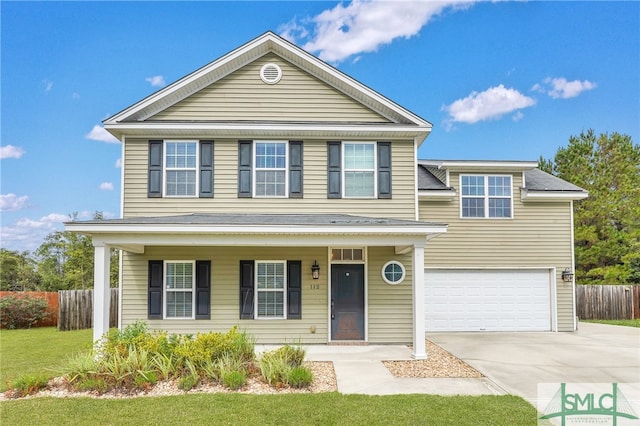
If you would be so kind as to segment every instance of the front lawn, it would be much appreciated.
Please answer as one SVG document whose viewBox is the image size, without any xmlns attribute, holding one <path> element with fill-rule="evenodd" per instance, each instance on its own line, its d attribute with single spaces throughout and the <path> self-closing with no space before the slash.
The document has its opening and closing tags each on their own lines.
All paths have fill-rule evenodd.
<svg viewBox="0 0 640 426">
<path fill-rule="evenodd" d="M 580 320 L 583 322 L 599 323 L 604 324 L 621 326 L 634 327 L 640 328 L 640 319 L 631 319 L 629 320 Z"/>
<path fill-rule="evenodd" d="M 451 397 L 428 395 L 404 395 L 382 396 L 344 395 L 337 393 L 313 394 L 249 395 L 245 394 L 194 394 L 166 397 L 146 397 L 118 400 L 82 398 L 63 399 L 41 398 L 6 401 L 1 404 L 1 419 L 3 424 L 70 425 L 141 425 L 174 424 L 206 425 L 210 424 L 275 425 L 334 425 L 338 424 L 359 425 L 416 425 L 421 424 L 456 425 L 536 425 L 536 410 L 523 399 L 513 396 L 459 396 Z"/>
<path fill-rule="evenodd" d="M 344 395 L 336 393 L 256 395 L 233 393 L 207 394 L 192 393 L 173 396 L 119 399 L 65 398 L 38 397 L 4 401 L 0 403 L 0 425 L 103 425 L 210 424 L 277 425 L 334 424 L 373 425 L 381 424 L 496 425 L 535 425 L 537 413 L 533 406 L 521 398 L 513 396 L 455 396 L 451 397 L 421 394 L 384 396 Z M 0 353 L 2 388 L 7 389 L 6 383 L 27 374 L 45 373 L 52 377 L 65 366 L 70 355 L 90 349 L 92 341 L 92 330 L 59 332 L 54 328 L 37 328 L 28 330 L 1 330 L 0 335 Z"/>
<path fill-rule="evenodd" d="M 73 331 L 59 331 L 54 327 L 45 327 L 23 330 L 0 330 L 0 390 L 4 391 L 12 381 L 21 376 L 33 374 L 44 373 L 51 377 L 57 376 L 56 372 L 66 365 L 68 357 L 79 352 L 89 350 L 92 345 L 92 329 Z"/>
</svg>

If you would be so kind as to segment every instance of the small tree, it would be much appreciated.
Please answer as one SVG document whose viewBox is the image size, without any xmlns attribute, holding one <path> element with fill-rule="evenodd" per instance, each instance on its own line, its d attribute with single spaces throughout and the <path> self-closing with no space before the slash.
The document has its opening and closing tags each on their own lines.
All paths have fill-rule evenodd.
<svg viewBox="0 0 640 426">
<path fill-rule="evenodd" d="M 40 278 L 36 270 L 37 266 L 35 260 L 30 256 L 28 251 L 19 252 L 0 248 L 0 290 L 5 291 L 26 291 L 38 289 L 40 284 Z"/>
<path fill-rule="evenodd" d="M 48 235 L 36 252 L 39 262 L 38 269 L 42 279 L 42 287 L 47 290 L 84 289 L 93 288 L 93 279 L 94 249 L 91 238 L 87 236 L 66 231 L 56 231 Z M 117 286 L 118 274 L 118 259 L 119 251 L 111 250 L 111 286 Z M 101 212 L 96 212 L 93 220 L 102 220 L 103 216 Z M 69 218 L 73 221 L 77 219 L 77 214 L 72 214 Z"/>
<path fill-rule="evenodd" d="M 553 160 L 543 160 L 542 168 L 589 191 L 589 198 L 574 203 L 576 278 L 578 282 L 588 284 L 621 284 L 640 279 L 640 146 L 633 143 L 630 136 L 617 133 L 596 135 L 592 129 L 579 135 L 570 137 L 568 146 L 559 148 Z"/>
</svg>

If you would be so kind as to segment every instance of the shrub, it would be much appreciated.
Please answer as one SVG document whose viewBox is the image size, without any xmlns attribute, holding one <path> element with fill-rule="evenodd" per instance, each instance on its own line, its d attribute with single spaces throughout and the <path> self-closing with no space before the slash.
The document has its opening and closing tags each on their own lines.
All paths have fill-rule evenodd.
<svg viewBox="0 0 640 426">
<path fill-rule="evenodd" d="M 292 367 L 296 367 L 302 365 L 306 352 L 302 347 L 298 346 L 285 345 L 275 350 L 276 355 L 282 358 L 286 363 Z"/>
<path fill-rule="evenodd" d="M 273 386 L 280 387 L 287 385 L 295 387 L 304 387 L 309 385 L 313 378 L 311 370 L 302 366 L 305 354 L 305 350 L 300 347 L 294 347 L 289 345 L 285 345 L 275 350 L 264 353 L 260 361 L 260 368 L 263 379 L 269 384 Z"/>
<path fill-rule="evenodd" d="M 17 398 L 28 395 L 34 394 L 46 387 L 49 381 L 49 377 L 46 374 L 43 373 L 39 374 L 35 374 L 22 376 L 13 381 L 11 388 L 12 390 L 11 397 Z"/>
<path fill-rule="evenodd" d="M 50 315 L 47 311 L 48 305 L 47 300 L 25 294 L 23 295 L 8 295 L 0 298 L 0 327 L 10 329 L 29 328 L 39 321 L 46 319 Z"/>
<path fill-rule="evenodd" d="M 222 382 L 224 386 L 232 390 L 236 390 L 242 387 L 246 384 L 246 379 L 247 379 L 245 371 L 226 371 L 222 376 Z"/>
<path fill-rule="evenodd" d="M 287 383 L 292 387 L 297 388 L 301 388 L 308 387 L 312 383 L 313 379 L 313 375 L 312 371 L 308 368 L 303 366 L 298 366 L 291 369 L 287 377 Z"/>
<path fill-rule="evenodd" d="M 65 376 L 69 384 L 76 388 L 77 384 L 82 383 L 92 378 L 98 374 L 99 370 L 98 362 L 93 353 L 89 352 L 85 353 L 79 353 L 69 358 L 67 370 Z"/>
<path fill-rule="evenodd" d="M 280 387 L 284 386 L 286 381 L 286 377 L 290 368 L 285 359 L 278 355 L 275 350 L 273 351 L 264 353 L 260 361 L 260 366 L 261 374 L 265 382 L 273 386 Z"/>
<path fill-rule="evenodd" d="M 103 378 L 84 378 L 86 379 L 79 380 L 75 382 L 72 387 L 78 391 L 92 391 L 98 393 L 105 393 L 109 388 L 106 382 Z"/>
</svg>

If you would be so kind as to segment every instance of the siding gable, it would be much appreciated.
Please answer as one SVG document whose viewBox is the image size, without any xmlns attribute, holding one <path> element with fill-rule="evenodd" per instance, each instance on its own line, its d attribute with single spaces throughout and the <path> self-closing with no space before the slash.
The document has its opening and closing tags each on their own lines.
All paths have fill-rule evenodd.
<svg viewBox="0 0 640 426">
<path fill-rule="evenodd" d="M 150 117 L 147 121 L 236 121 L 240 120 L 261 121 L 348 122 L 389 123 L 389 120 L 331 86 L 312 76 L 274 53 L 269 53 L 250 63 L 158 113 Z M 267 63 L 276 63 L 282 70 L 282 79 L 276 84 L 265 84 L 260 77 L 260 68 Z"/>
</svg>

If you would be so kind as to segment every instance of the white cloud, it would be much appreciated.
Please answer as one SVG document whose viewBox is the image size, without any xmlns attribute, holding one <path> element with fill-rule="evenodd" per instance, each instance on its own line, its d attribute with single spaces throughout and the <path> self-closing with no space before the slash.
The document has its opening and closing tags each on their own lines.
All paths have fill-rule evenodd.
<svg viewBox="0 0 640 426">
<path fill-rule="evenodd" d="M 161 75 L 155 75 L 157 76 L 148 77 L 144 80 L 148 82 L 149 82 L 152 87 L 161 87 L 166 85 L 165 80 L 163 76 Z"/>
<path fill-rule="evenodd" d="M 542 83 L 538 83 L 533 86 L 531 90 L 544 93 L 555 99 L 561 98 L 562 99 L 566 99 L 576 97 L 584 91 L 595 89 L 598 84 L 586 80 L 582 81 L 578 80 L 568 81 L 565 77 L 555 78 L 547 77 Z"/>
<path fill-rule="evenodd" d="M 0 211 L 4 212 L 8 212 L 21 210 L 28 206 L 29 197 L 25 195 L 26 196 L 18 196 L 12 193 L 6 194 L 0 194 Z"/>
<path fill-rule="evenodd" d="M 98 125 L 94 125 L 90 132 L 85 135 L 85 138 L 92 140 L 100 141 L 110 143 L 120 143 L 120 141 L 113 136 L 102 127 Z"/>
<path fill-rule="evenodd" d="M 22 218 L 17 221 L 11 226 L 2 226 L 0 229 L 0 239 L 2 242 L 2 247 L 12 250 L 35 250 L 43 241 L 48 234 L 54 231 L 62 229 L 62 222 L 69 221 L 69 216 L 56 213 L 52 213 L 37 220 L 28 218 Z"/>
<path fill-rule="evenodd" d="M 121 168 L 122 166 L 122 158 L 118 158 L 115 162 L 114 167 L 117 168 Z"/>
<path fill-rule="evenodd" d="M 39 247 L 49 233 L 63 229 L 62 223 L 71 221 L 71 216 L 57 213 L 51 213 L 38 219 L 33 219 L 24 217 L 18 220 L 9 226 L 2 226 L 0 229 L 0 240 L 2 247 L 11 250 L 28 250 L 32 251 Z M 78 213 L 77 220 L 82 220 L 93 219 L 95 212 L 91 211 L 83 211 Z M 112 213 L 106 212 L 103 215 L 105 219 L 115 218 L 117 216 Z"/>
<path fill-rule="evenodd" d="M 53 82 L 48 79 L 44 79 L 43 78 L 42 83 L 44 86 L 45 92 L 47 92 L 47 93 L 51 91 L 53 87 Z"/>
<path fill-rule="evenodd" d="M 388 44 L 400 37 L 408 39 L 417 34 L 431 19 L 449 8 L 460 9 L 469 7 L 474 1 L 395 1 L 373 0 L 354 0 L 346 6 L 341 2 L 332 9 L 327 9 L 314 17 L 298 21 L 294 20 L 281 27 L 280 34 L 293 42 L 304 43 L 302 46 L 306 51 L 317 52 L 321 59 L 332 62 L 338 62 L 360 53 L 376 51 L 381 45 Z M 304 26 L 309 24 L 315 27 L 310 31 Z"/>
<path fill-rule="evenodd" d="M 517 122 L 521 120 L 524 116 L 524 115 L 521 111 L 518 111 L 512 116 L 512 120 L 515 122 Z"/>
<path fill-rule="evenodd" d="M 8 145 L 0 147 L 0 159 L 4 159 L 13 158 L 19 159 L 26 152 L 21 147 L 17 147 L 12 145 Z"/>
<path fill-rule="evenodd" d="M 499 118 L 504 115 L 533 105 L 536 103 L 535 99 L 526 96 L 514 89 L 510 88 L 505 88 L 502 84 L 496 87 L 492 87 L 482 92 L 472 92 L 469 96 L 455 101 L 449 105 L 441 108 L 449 114 L 448 122 L 462 122 L 472 124 L 480 121 Z M 522 112 L 516 113 L 515 118 L 518 120 L 522 118 Z"/>
<path fill-rule="evenodd" d="M 81 97 L 79 93 L 75 92 L 73 92 L 71 96 L 73 100 L 74 99 L 80 99 L 80 97 Z"/>
<path fill-rule="evenodd" d="M 112 191 L 114 190 L 114 186 L 112 182 L 103 182 L 99 185 L 99 189 L 105 191 Z"/>
</svg>

